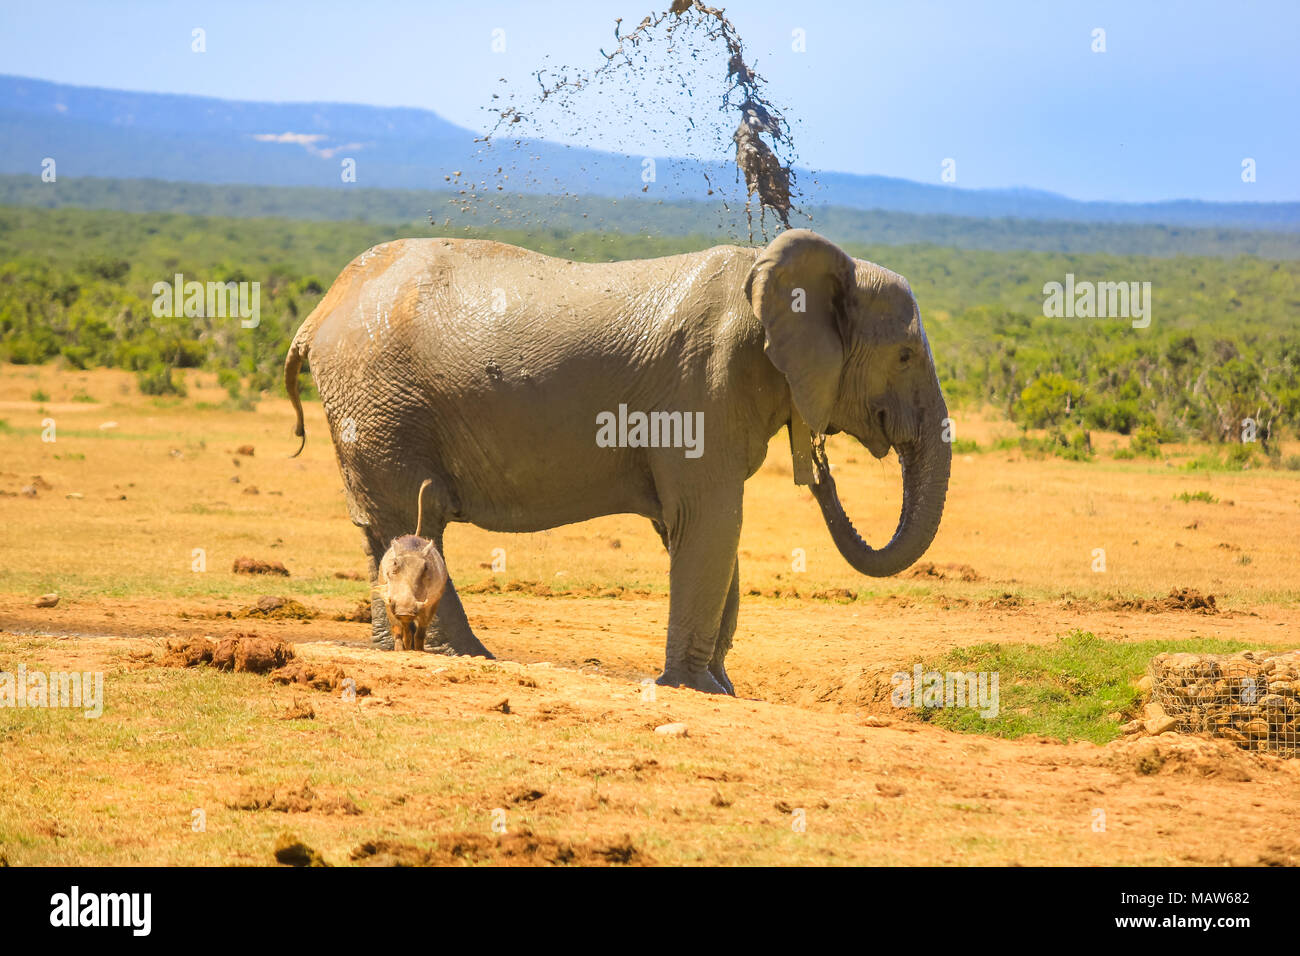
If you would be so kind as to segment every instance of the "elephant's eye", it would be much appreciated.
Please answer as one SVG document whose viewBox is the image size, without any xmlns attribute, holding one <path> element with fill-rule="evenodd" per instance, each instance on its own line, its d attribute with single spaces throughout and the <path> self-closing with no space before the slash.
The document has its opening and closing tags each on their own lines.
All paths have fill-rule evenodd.
<svg viewBox="0 0 1300 956">
<path fill-rule="evenodd" d="M 903 347 L 900 351 L 899 356 L 900 364 L 905 364 L 909 362 L 913 355 L 912 350 L 908 347 Z"/>
</svg>

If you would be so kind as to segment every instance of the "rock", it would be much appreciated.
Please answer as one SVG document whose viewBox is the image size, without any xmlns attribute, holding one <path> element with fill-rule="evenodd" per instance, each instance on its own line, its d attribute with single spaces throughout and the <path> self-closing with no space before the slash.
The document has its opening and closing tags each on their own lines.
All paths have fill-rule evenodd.
<svg viewBox="0 0 1300 956">
<path fill-rule="evenodd" d="M 84 498 L 84 494 L 76 492 L 65 494 L 65 498 L 71 500 L 80 500 Z"/>
<path fill-rule="evenodd" d="M 1152 717 L 1145 721 L 1144 727 L 1147 733 L 1153 736 L 1157 736 L 1168 731 L 1177 730 L 1178 722 L 1176 718 L 1167 715 L 1163 715 L 1158 717 Z"/>
<path fill-rule="evenodd" d="M 862 726 L 875 727 L 885 727 L 890 725 L 894 722 L 891 718 L 874 715 L 868 715 L 862 721 Z"/>
<path fill-rule="evenodd" d="M 1144 730 L 1144 722 L 1138 718 L 1123 725 L 1120 729 L 1121 735 L 1129 735 L 1137 733 Z"/>
<path fill-rule="evenodd" d="M 101 424 L 99 427 L 100 430 L 107 430 L 114 429 L 118 427 L 118 423 L 115 421 L 109 421 Z"/>
<path fill-rule="evenodd" d="M 38 597 L 34 603 L 34 607 L 41 608 L 51 608 L 56 606 L 59 601 L 59 595 L 56 593 L 49 593 Z"/>
<path fill-rule="evenodd" d="M 1163 718 L 1167 716 L 1162 705 L 1154 701 L 1150 701 L 1144 707 L 1144 715 L 1147 720 L 1151 720 Z"/>
<path fill-rule="evenodd" d="M 686 723 L 677 722 L 661 725 L 656 727 L 654 732 L 663 736 L 676 737 L 684 737 L 688 736 L 688 729 Z"/>
<path fill-rule="evenodd" d="M 254 456 L 254 446 L 246 444 L 239 446 L 236 450 L 236 454 L 250 457 Z"/>
<path fill-rule="evenodd" d="M 1268 722 L 1261 718 L 1254 718 L 1241 726 L 1241 731 L 1248 737 L 1254 739 L 1266 739 L 1269 734 L 1269 726 Z"/>
<path fill-rule="evenodd" d="M 1153 682 L 1152 677 L 1148 674 L 1140 678 L 1136 685 L 1139 691 L 1144 694 L 1148 694 L 1152 691 Z"/>
</svg>

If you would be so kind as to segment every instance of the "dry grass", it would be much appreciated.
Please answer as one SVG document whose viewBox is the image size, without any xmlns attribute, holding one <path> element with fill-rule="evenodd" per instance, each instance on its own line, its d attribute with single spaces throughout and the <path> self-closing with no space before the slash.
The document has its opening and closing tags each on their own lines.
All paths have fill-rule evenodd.
<svg viewBox="0 0 1300 956">
<path fill-rule="evenodd" d="M 730 672 L 746 700 L 717 700 L 669 690 L 644 703 L 638 682 L 661 663 L 668 560 L 647 521 L 620 515 L 535 535 L 498 535 L 459 525 L 449 533 L 448 560 L 476 629 L 503 661 L 494 665 L 309 643 L 301 653 L 334 659 L 375 685 L 378 705 L 309 693 L 314 719 L 282 719 L 304 695 L 251 676 L 142 667 L 128 655 L 158 636 L 251 630 L 288 640 L 365 641 L 369 626 L 329 619 L 363 597 L 367 583 L 334 576 L 364 570 L 359 533 L 350 526 L 320 406 L 308 406 L 306 453 L 293 462 L 288 402 L 267 398 L 254 413 L 226 409 L 210 375 L 190 373 L 188 399 L 162 403 L 140 397 L 126 374 L 5 368 L 0 384 L 0 594 L 0 669 L 103 669 L 109 703 L 98 721 L 64 711 L 0 710 L 0 853 L 14 863 L 268 863 L 275 838 L 287 829 L 337 864 L 362 842 L 387 840 L 426 862 L 495 862 L 493 842 L 462 858 L 439 852 L 490 833 L 491 809 L 505 806 L 509 825 L 571 844 L 576 862 L 595 860 L 629 836 L 638 862 L 1253 863 L 1300 852 L 1285 840 L 1296 780 L 1293 767 L 1241 767 L 1234 756 L 1129 760 L 1123 748 L 982 739 L 908 721 L 866 727 L 863 713 L 888 714 L 888 674 L 968 645 L 1044 643 L 1075 627 L 1117 640 L 1220 639 L 1283 646 L 1297 624 L 1299 547 L 1294 528 L 1300 476 L 1292 472 L 1197 473 L 1160 463 L 1032 461 L 1013 451 L 958 455 L 945 523 L 926 561 L 967 566 L 977 574 L 867 581 L 852 573 L 833 550 L 810 495 L 792 484 L 783 434 L 749 487 L 741 554 L 743 603 Z M 896 522 L 897 465 L 833 440 L 838 486 L 865 536 L 877 542 Z M 324 799 L 352 799 L 361 814 L 233 810 L 245 788 L 300 788 L 305 782 Z M 1115 597 L 1158 598 L 1177 586 L 1215 594 L 1223 614 L 1146 613 L 1109 607 Z M 291 597 L 321 613 L 312 621 L 229 619 L 263 594 Z M 234 576 L 230 564 L 239 556 L 285 563 L 290 578 Z M 976 416 L 958 420 L 962 436 L 987 445 L 1006 425 Z M 690 737 L 668 740 L 651 729 L 673 718 L 689 723 Z M 1097 805 L 1122 822 L 1100 836 L 1089 827 Z M 495 547 L 506 548 L 507 573 L 484 569 Z M 55 609 L 33 609 L 34 597 L 53 590 L 62 596 Z M 30 498 L 18 492 L 38 475 L 51 487 Z M 58 441 L 41 442 L 42 418 L 55 419 Z M 468 594 L 492 579 L 517 591 Z M 791 829 L 794 808 L 807 810 L 807 833 Z M 1106 549 L 1106 573 L 1093 572 L 1093 548 Z M 791 570 L 793 549 L 806 550 L 807 571 Z M 205 810 L 207 831 L 191 830 L 192 810 Z M 619 598 L 589 596 L 617 586 L 630 589 Z M 1174 500 L 1204 490 L 1218 502 Z M 207 571 L 192 571 L 196 548 L 204 551 Z M 89 633 L 135 637 L 59 639 Z M 511 715 L 492 709 L 508 696 Z"/>
</svg>

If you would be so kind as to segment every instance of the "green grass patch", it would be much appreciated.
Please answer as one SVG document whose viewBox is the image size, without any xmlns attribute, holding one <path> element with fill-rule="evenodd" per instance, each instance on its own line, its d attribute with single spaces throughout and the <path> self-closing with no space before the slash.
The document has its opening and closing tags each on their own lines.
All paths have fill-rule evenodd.
<svg viewBox="0 0 1300 956">
<path fill-rule="evenodd" d="M 998 708 L 996 716 L 982 717 L 978 707 L 930 707 L 917 710 L 921 719 L 953 731 L 1011 738 L 1038 734 L 1063 741 L 1080 740 L 1103 744 L 1117 738 L 1119 725 L 1110 715 L 1118 712 L 1128 718 L 1135 711 L 1139 695 L 1133 683 L 1143 675 L 1151 658 L 1162 652 L 1231 653 L 1253 646 L 1239 641 L 1204 638 L 1125 642 L 1103 639 L 1090 632 L 1075 630 L 1046 645 L 1006 645 L 991 643 L 955 649 L 940 658 L 923 664 L 924 671 L 982 673 L 998 676 Z"/>
<path fill-rule="evenodd" d="M 1207 491 L 1202 490 L 1194 493 L 1183 492 L 1178 495 L 1174 496 L 1174 500 L 1180 501 L 1187 503 L 1194 501 L 1209 503 L 1217 503 L 1219 499 L 1213 494 Z"/>
</svg>

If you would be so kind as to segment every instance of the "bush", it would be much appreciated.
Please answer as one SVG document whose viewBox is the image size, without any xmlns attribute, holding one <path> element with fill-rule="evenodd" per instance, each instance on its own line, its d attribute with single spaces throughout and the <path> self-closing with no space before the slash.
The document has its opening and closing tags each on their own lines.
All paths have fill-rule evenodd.
<svg viewBox="0 0 1300 956">
<path fill-rule="evenodd" d="M 187 393 L 183 382 L 178 382 L 174 380 L 172 375 L 173 369 L 169 366 L 159 363 L 138 373 L 137 379 L 140 390 L 143 394 L 157 396 L 183 396 Z"/>
<path fill-rule="evenodd" d="M 1051 373 L 1039 377 L 1025 387 L 1013 408 L 1012 418 L 1025 427 L 1049 427 L 1068 419 L 1084 394 L 1082 387 L 1057 373 Z"/>
<path fill-rule="evenodd" d="M 1124 400 L 1088 404 L 1082 409 L 1080 417 L 1083 425 L 1100 430 L 1112 431 L 1127 435 L 1131 433 L 1139 421 L 1139 414 L 1136 401 Z"/>
<path fill-rule="evenodd" d="M 1160 447 L 1161 439 L 1158 429 L 1151 426 L 1143 426 L 1134 433 L 1131 439 L 1129 449 L 1133 456 L 1143 456 L 1157 459 L 1161 457 Z"/>
<path fill-rule="evenodd" d="M 1057 427 L 1042 439 L 1034 439 L 1027 436 L 1020 439 L 1019 446 L 1025 452 L 1051 455 L 1073 461 L 1091 461 L 1094 457 L 1090 435 L 1087 431 L 1077 431 L 1069 433 Z"/>
</svg>

